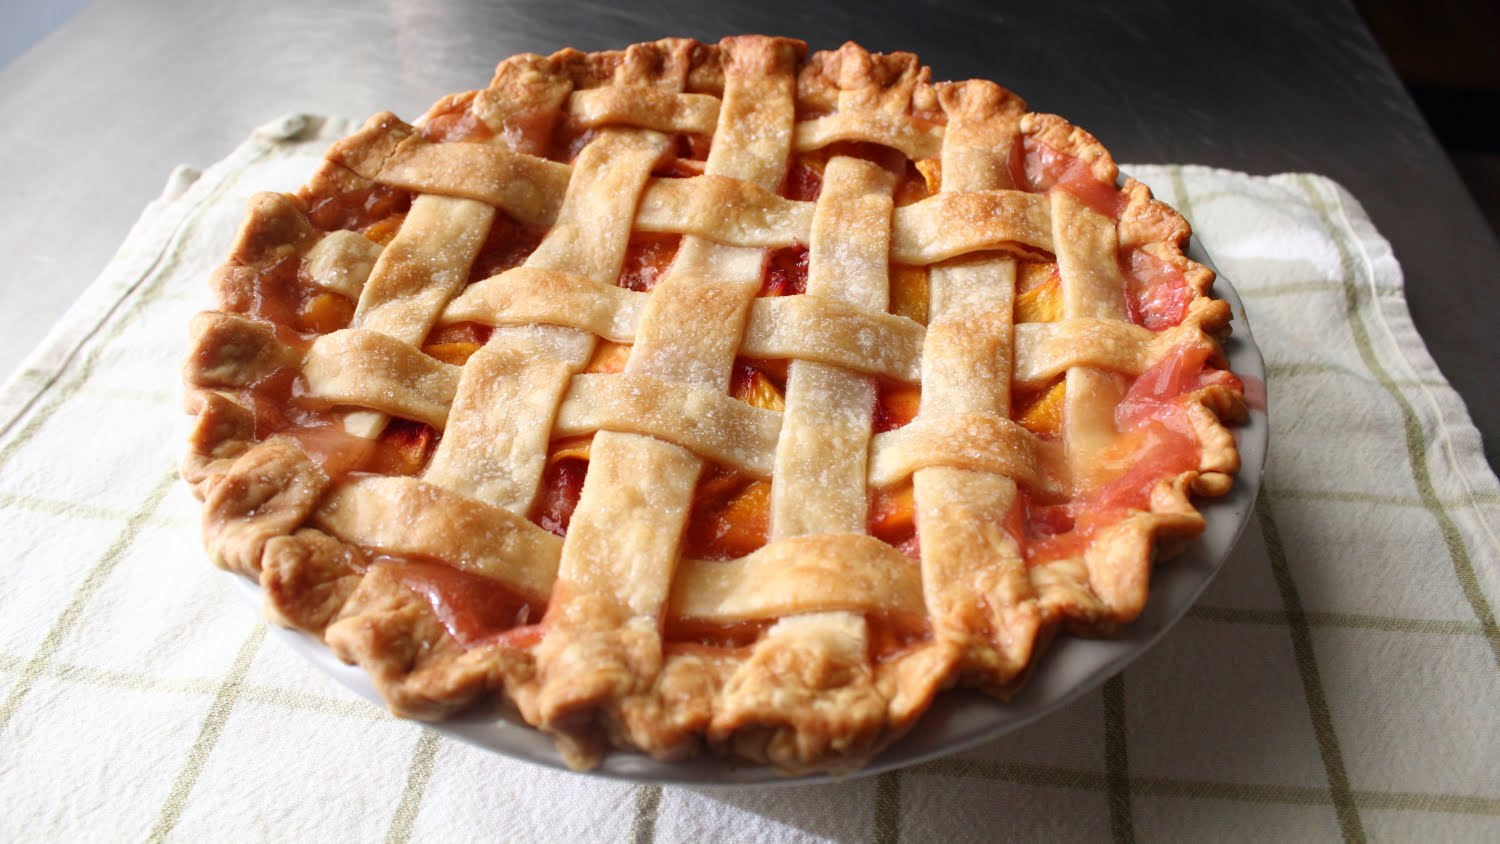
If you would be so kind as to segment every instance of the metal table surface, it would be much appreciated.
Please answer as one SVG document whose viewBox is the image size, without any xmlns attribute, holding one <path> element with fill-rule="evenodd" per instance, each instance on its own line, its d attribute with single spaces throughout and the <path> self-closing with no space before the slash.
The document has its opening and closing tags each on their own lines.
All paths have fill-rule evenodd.
<svg viewBox="0 0 1500 844">
<path fill-rule="evenodd" d="M 744 8 L 668 0 L 615 4 L 559 0 L 468 3 L 455 0 L 321 3 L 273 0 L 250 4 L 116 0 L 87 7 L 0 71 L 0 110 L 12 117 L 0 127 L 0 248 L 11 270 L 0 282 L 0 374 L 10 372 L 102 267 L 176 163 L 205 165 L 225 155 L 257 125 L 291 110 L 363 117 L 386 108 L 412 119 L 442 94 L 484 85 L 498 59 L 520 51 L 548 52 L 569 45 L 592 51 L 675 34 L 708 40 L 745 31 L 796 35 L 823 49 L 853 38 L 871 49 L 916 51 L 933 67 L 935 79 L 992 78 L 1021 93 L 1038 110 L 1060 112 L 1099 136 L 1120 161 L 1198 163 L 1254 172 L 1313 171 L 1338 179 L 1362 202 L 1404 266 L 1413 318 L 1444 373 L 1462 394 L 1493 458 L 1500 453 L 1500 391 L 1491 390 L 1496 357 L 1490 342 L 1500 310 L 1492 293 L 1500 248 L 1431 133 L 1351 6 L 1341 0 L 1246 0 L 1228 5 L 1153 0 L 1120 6 L 1039 0 L 999 3 L 848 2 L 828 5 L 769 0 Z"/>
</svg>

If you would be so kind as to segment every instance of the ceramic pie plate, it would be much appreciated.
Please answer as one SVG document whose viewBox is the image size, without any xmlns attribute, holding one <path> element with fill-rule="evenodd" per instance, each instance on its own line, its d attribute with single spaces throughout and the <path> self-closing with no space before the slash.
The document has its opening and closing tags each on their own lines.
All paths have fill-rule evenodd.
<svg viewBox="0 0 1500 844">
<path fill-rule="evenodd" d="M 1138 658 L 1178 622 L 1221 569 L 1251 517 L 1267 454 L 1268 420 L 1264 406 L 1251 407 L 1248 424 L 1231 427 L 1243 464 L 1230 493 L 1219 499 L 1194 498 L 1207 523 L 1204 532 L 1175 557 L 1154 567 L 1148 602 L 1139 618 L 1110 639 L 1084 639 L 1065 634 L 1056 637 L 1036 661 L 1029 680 L 1015 696 L 1004 702 L 967 690 L 943 692 L 910 732 L 875 756 L 865 767 L 839 778 L 849 779 L 916 764 L 981 745 L 1034 722 L 1096 688 Z M 788 778 L 770 767 L 701 756 L 677 763 L 659 762 L 641 754 L 612 751 L 589 774 L 628 781 L 703 786 L 802 784 L 832 780 L 825 774 Z M 501 755 L 569 771 L 550 737 L 518 720 L 483 709 L 424 726 Z M 1265 384 L 1265 364 L 1252 336 L 1240 297 L 1222 274 L 1214 282 L 1213 294 L 1231 304 L 1232 335 L 1223 345 L 1232 370 L 1249 385 Z M 340 662 L 321 640 L 306 633 L 272 626 L 273 633 L 304 658 L 374 705 L 386 707 L 363 669 Z M 242 576 L 227 575 L 260 610 L 260 587 Z M 1214 267 L 1195 237 L 1190 241 L 1187 256 L 1200 263 Z"/>
</svg>

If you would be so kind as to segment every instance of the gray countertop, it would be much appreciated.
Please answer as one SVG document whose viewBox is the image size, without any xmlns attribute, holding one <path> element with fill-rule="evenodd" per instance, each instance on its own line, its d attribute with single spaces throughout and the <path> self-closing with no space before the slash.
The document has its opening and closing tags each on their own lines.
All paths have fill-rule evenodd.
<svg viewBox="0 0 1500 844">
<path fill-rule="evenodd" d="M 1463 395 L 1493 457 L 1500 448 L 1500 391 L 1492 390 L 1497 306 L 1492 291 L 1500 249 L 1437 143 L 1352 8 L 1345 3 L 1254 0 L 1232 4 L 1140 2 L 1120 6 L 1054 2 L 970 3 L 853 2 L 830 6 L 771 0 L 744 9 L 659 0 L 616 6 L 584 2 L 308 2 L 267 0 L 254 4 L 125 0 L 90 5 L 0 71 L 0 159 L 6 190 L 0 194 L 0 243 L 10 271 L 0 282 L 0 374 L 11 371 L 98 272 L 176 163 L 206 165 L 226 154 L 256 126 L 291 110 L 362 117 L 385 108 L 412 119 L 443 93 L 482 86 L 498 60 L 515 52 L 610 48 L 672 34 L 711 39 L 743 31 L 798 35 L 820 49 L 853 38 L 871 49 L 916 51 L 940 78 L 990 77 L 1022 93 L 1037 110 L 1061 112 L 1099 136 L 1121 161 L 1198 163 L 1255 172 L 1314 171 L 1339 180 L 1363 203 L 1404 267 L 1413 318 L 1446 376 Z"/>
</svg>

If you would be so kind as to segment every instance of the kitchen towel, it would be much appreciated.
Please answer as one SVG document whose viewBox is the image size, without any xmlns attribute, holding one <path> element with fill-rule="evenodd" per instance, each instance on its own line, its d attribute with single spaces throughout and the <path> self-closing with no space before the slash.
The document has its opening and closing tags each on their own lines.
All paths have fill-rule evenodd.
<svg viewBox="0 0 1500 844">
<path fill-rule="evenodd" d="M 0 840 L 134 840 L 881 841 L 1380 838 L 1495 840 L 1500 837 L 1500 646 L 1494 613 L 1500 597 L 1500 492 L 1458 395 L 1444 381 L 1410 322 L 1399 265 L 1352 195 L 1319 175 L 1256 176 L 1192 166 L 1124 165 L 1193 221 L 1200 240 L 1241 294 L 1268 366 L 1271 454 L 1253 521 L 1216 582 L 1176 628 L 1118 678 L 1037 723 L 982 748 L 897 772 L 816 785 L 719 789 L 633 784 L 553 770 L 503 757 L 394 718 L 341 687 L 272 636 L 230 576 L 213 569 L 200 549 L 196 503 L 175 473 L 185 427 L 177 379 L 190 315 L 211 305 L 207 275 L 223 258 L 252 192 L 296 189 L 349 121 L 294 114 L 264 127 L 227 159 L 201 172 L 180 167 L 99 278 L 0 393 Z"/>
</svg>

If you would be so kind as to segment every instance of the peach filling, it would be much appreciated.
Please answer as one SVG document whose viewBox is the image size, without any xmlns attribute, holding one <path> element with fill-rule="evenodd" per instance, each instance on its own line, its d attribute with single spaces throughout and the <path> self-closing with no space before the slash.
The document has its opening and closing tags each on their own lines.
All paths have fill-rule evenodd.
<svg viewBox="0 0 1500 844">
<path fill-rule="evenodd" d="M 244 314 L 290 330 L 304 340 L 346 327 L 353 318 L 355 304 L 342 295 L 324 290 L 299 277 L 299 260 L 293 255 L 259 270 L 252 281 L 252 294 Z"/>
<path fill-rule="evenodd" d="M 486 239 L 470 269 L 468 279 L 470 283 L 480 281 L 521 265 L 539 245 L 547 230 L 520 223 L 503 212 L 497 212 Z"/>
<path fill-rule="evenodd" d="M 395 215 L 404 215 L 409 209 L 413 197 L 410 192 L 385 185 L 375 185 L 330 193 L 320 192 L 310 187 L 298 196 L 307 207 L 307 215 L 310 222 L 316 229 L 325 232 L 340 230 L 362 231 Z"/>
<path fill-rule="evenodd" d="M 800 245 L 771 250 L 768 255 L 763 273 L 762 286 L 757 295 L 767 297 L 798 295 L 804 294 L 806 290 L 809 265 L 809 249 Z"/>
<path fill-rule="evenodd" d="M 648 292 L 662 279 L 670 265 L 680 245 L 681 237 L 675 234 L 636 233 L 631 236 L 618 283 L 620 287 L 639 292 Z"/>
<path fill-rule="evenodd" d="M 1126 281 L 1126 302 L 1130 320 L 1155 332 L 1180 324 L 1195 294 L 1180 269 L 1139 249 L 1132 249 L 1122 263 L 1122 272 Z"/>
<path fill-rule="evenodd" d="M 472 647 L 495 639 L 500 635 L 539 620 L 544 612 L 544 604 L 531 601 L 492 578 L 464 571 L 443 562 L 379 555 L 370 560 L 371 565 L 385 566 L 403 585 L 425 598 L 444 628 L 463 646 Z"/>
<path fill-rule="evenodd" d="M 474 114 L 470 107 L 476 92 L 467 93 L 448 98 L 427 117 L 421 127 L 422 138 L 431 142 L 481 142 L 494 137 L 494 130 Z"/>
<path fill-rule="evenodd" d="M 1190 347 L 1174 351 L 1136 379 L 1116 410 L 1116 423 L 1122 434 L 1098 457 L 1094 487 L 1079 498 L 1064 504 L 1041 504 L 1027 500 L 1025 551 L 1032 564 L 1075 554 L 1088 545 L 1098 531 L 1115 523 L 1126 510 L 1149 509 L 1151 491 L 1158 482 L 1198 467 L 1201 449 L 1180 397 L 1216 384 L 1237 387 L 1233 374 L 1210 367 L 1207 349 Z"/>
</svg>

